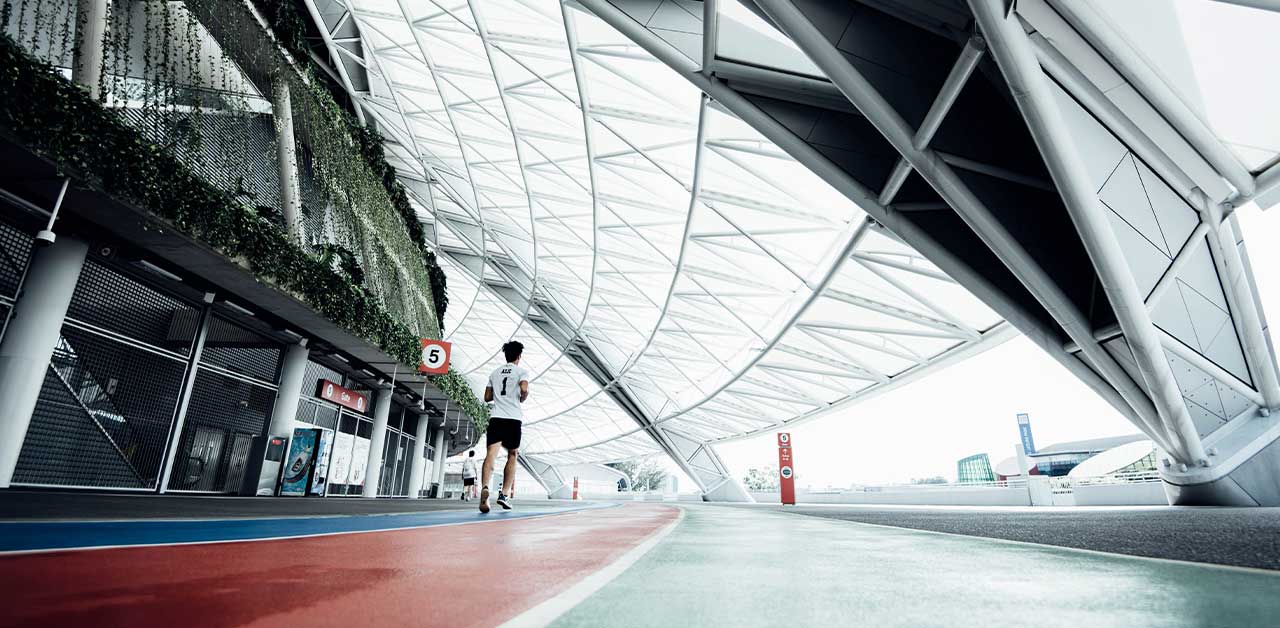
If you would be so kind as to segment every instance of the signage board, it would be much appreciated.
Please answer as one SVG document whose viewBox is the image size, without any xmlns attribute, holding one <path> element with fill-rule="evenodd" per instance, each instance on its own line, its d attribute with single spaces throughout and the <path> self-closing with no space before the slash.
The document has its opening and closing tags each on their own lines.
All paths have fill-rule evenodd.
<svg viewBox="0 0 1280 628">
<path fill-rule="evenodd" d="M 1017 418 L 1021 441 L 1024 450 L 1026 454 L 1034 454 L 1036 451 L 1029 422 L 1029 415 L 1026 413 L 1018 413 Z"/>
<path fill-rule="evenodd" d="M 781 504 L 795 505 L 794 475 L 795 476 L 790 433 L 778 433 L 779 463 L 780 488 Z"/>
<path fill-rule="evenodd" d="M 363 413 L 368 409 L 368 397 L 345 388 L 327 379 L 323 379 L 318 382 L 316 396 L 341 406 Z"/>
<path fill-rule="evenodd" d="M 441 340 L 423 338 L 421 342 L 421 356 L 418 370 L 422 373 L 437 374 L 446 374 L 449 369 L 451 350 L 451 343 Z"/>
</svg>

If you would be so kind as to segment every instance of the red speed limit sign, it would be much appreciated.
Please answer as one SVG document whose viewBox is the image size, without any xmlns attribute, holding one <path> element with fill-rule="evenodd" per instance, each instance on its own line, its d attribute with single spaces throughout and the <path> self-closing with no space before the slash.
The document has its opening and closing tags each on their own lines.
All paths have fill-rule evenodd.
<svg viewBox="0 0 1280 628">
<path fill-rule="evenodd" d="M 418 368 L 419 372 L 433 374 L 447 374 L 449 367 L 451 348 L 451 343 L 440 340 L 430 339 L 422 339 L 420 363 Z"/>
</svg>

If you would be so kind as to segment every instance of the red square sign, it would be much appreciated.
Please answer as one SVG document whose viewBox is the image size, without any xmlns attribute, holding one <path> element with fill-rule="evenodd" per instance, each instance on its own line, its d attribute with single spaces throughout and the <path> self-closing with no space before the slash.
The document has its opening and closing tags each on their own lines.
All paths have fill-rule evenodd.
<svg viewBox="0 0 1280 628">
<path fill-rule="evenodd" d="M 451 343 L 439 340 L 425 338 L 421 340 L 422 345 L 419 372 L 433 374 L 446 374 L 449 368 L 451 349 Z"/>
</svg>

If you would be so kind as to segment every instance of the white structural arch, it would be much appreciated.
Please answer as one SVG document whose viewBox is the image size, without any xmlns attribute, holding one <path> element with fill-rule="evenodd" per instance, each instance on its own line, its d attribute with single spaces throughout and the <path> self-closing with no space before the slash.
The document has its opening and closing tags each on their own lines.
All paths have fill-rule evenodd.
<svg viewBox="0 0 1280 628">
<path fill-rule="evenodd" d="M 1023 331 L 1127 416 L 1166 451 L 1172 464 L 1208 467 L 1213 432 L 1182 365 L 1205 377 L 1219 403 L 1208 410 L 1220 423 L 1278 404 L 1274 366 L 1232 222 L 1222 218 L 1244 201 L 1270 202 L 1278 183 L 1276 129 L 1263 123 L 1253 144 L 1215 99 L 1187 107 L 1185 76 L 1159 77 L 1146 57 L 1163 51 L 1132 31 L 1126 16 L 1082 2 L 1025 0 L 1009 15 L 998 1 L 918 3 L 871 0 L 825 8 L 779 1 L 607 0 L 317 0 L 308 6 L 322 33 L 332 74 L 391 143 L 390 153 L 449 276 L 452 305 L 444 323 L 455 348 L 455 365 L 478 389 L 510 337 L 523 341 L 537 391 L 527 404 L 525 452 L 541 469 L 667 453 L 711 499 L 743 498 L 712 445 L 801 421 L 907 382 Z M 1183 228 L 1186 238 L 1160 235 L 1159 259 L 1136 260 L 1097 208 L 1130 192 L 1087 177 L 1052 121 L 1065 116 L 1069 130 L 1118 151 L 1154 200 L 1146 172 L 1164 182 L 1188 213 L 1171 217 L 1152 199 L 1150 226 L 1111 207 L 1141 237 Z M 1106 290 L 1107 313 L 1079 307 L 1080 288 L 1029 246 L 1027 229 L 1004 213 L 1008 197 L 1063 206 L 1082 238 L 1063 245 Z M 1000 92 L 1021 81 L 1041 96 L 1009 110 L 1031 123 L 1026 167 L 957 144 L 955 125 L 975 122 L 974 91 Z M 1193 340 L 1169 320 L 1163 297 L 1227 278 L 1209 300 L 1240 340 L 1236 346 Z M 838 26 L 898 30 L 939 62 L 897 79 L 881 51 L 831 30 Z M 1278 17 L 1259 9 L 1221 4 L 1222 9 Z M 1033 26 L 1031 36 L 1012 34 L 1013 23 Z M 1127 88 L 1142 102 L 1115 102 Z"/>
</svg>

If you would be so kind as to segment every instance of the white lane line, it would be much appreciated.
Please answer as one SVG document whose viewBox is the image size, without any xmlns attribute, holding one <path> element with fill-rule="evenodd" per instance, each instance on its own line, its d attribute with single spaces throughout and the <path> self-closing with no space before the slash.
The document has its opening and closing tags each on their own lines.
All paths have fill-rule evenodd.
<svg viewBox="0 0 1280 628">
<path fill-rule="evenodd" d="M 589 575 L 568 589 L 545 601 L 529 609 L 501 625 L 500 628 L 540 628 L 548 625 L 595 593 L 615 579 L 656 546 L 680 524 L 685 515 L 684 509 L 677 507 L 678 515 L 673 521 L 651 535 L 638 545 L 621 556 L 611 564 Z"/>
<path fill-rule="evenodd" d="M 261 542 L 311 538 L 349 534 L 359 534 L 415 530 L 429 528 L 458 526 L 509 521 L 527 521 L 562 515 L 577 514 L 603 508 L 611 508 L 616 506 L 593 506 L 581 508 L 497 518 L 482 518 L 453 522 L 390 527 L 364 530 L 352 530 L 246 538 L 235 538 L 171 542 L 59 547 L 0 551 L 0 557 L 32 554 L 136 548 Z M 224 521 L 243 521 L 238 519 L 232 520 L 204 520 L 209 522 Z M 351 515 L 357 517 L 362 515 Z"/>
</svg>

